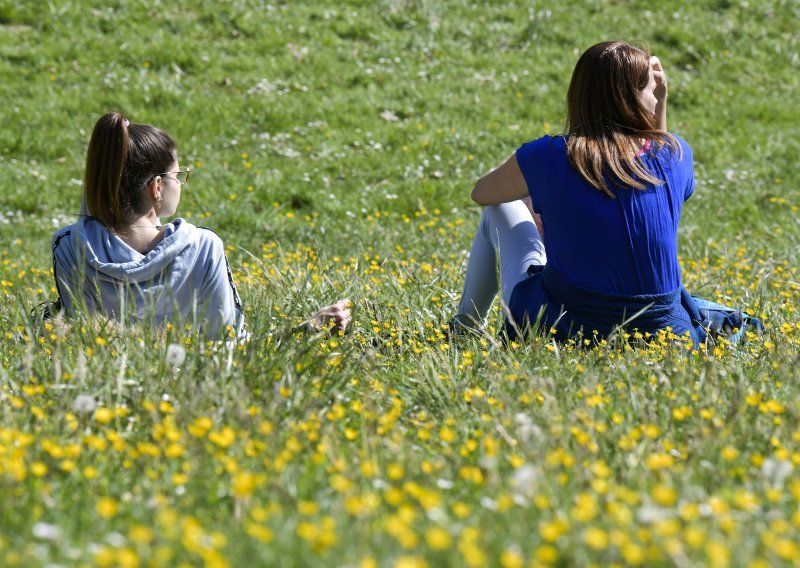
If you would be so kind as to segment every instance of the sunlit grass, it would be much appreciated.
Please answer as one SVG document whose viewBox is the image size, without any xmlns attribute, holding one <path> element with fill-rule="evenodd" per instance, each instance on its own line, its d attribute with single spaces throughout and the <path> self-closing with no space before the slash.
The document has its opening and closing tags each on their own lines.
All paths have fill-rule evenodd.
<svg viewBox="0 0 800 568">
<path fill-rule="evenodd" d="M 459 2 L 383 2 L 376 4 L 172 3 L 157 10 L 138 2 L 62 2 L 40 9 L 0 0 L 0 117 L 0 170 L 6 183 L 0 206 L 0 565 L 223 566 L 334 566 L 773 565 L 797 563 L 800 522 L 798 371 L 800 356 L 797 139 L 797 6 L 784 2 L 678 2 L 658 7 L 634 3 L 554 3 L 551 7 L 498 3 L 479 8 Z M 691 292 L 746 309 L 767 321 L 767 332 L 735 347 L 722 341 L 692 352 L 668 334 L 642 343 L 632 330 L 628 341 L 554 343 L 544 336 L 505 346 L 498 338 L 502 315 L 496 309 L 486 334 L 450 339 L 444 325 L 458 301 L 466 254 L 479 215 L 466 196 L 476 176 L 511 154 L 519 144 L 563 124 L 563 95 L 576 52 L 607 35 L 648 40 L 671 74 L 671 127 L 692 143 L 697 161 L 698 192 L 686 205 L 680 240 L 684 281 Z M 82 318 L 39 325 L 27 316 L 36 303 L 54 298 L 49 239 L 77 211 L 87 131 L 100 113 L 113 107 L 174 133 L 193 178 L 183 194 L 182 216 L 221 233 L 246 307 L 250 340 L 240 344 L 209 344 L 185 328 L 156 330 Z M 316 308 L 343 296 L 353 299 L 354 323 L 346 336 L 294 336 L 290 331 Z M 590 21 L 615 27 L 595 38 Z"/>
</svg>

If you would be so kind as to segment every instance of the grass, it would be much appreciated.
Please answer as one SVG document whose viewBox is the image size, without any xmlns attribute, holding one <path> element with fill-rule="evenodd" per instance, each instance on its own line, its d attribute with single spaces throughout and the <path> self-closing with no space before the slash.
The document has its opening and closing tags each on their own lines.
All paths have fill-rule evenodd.
<svg viewBox="0 0 800 568">
<path fill-rule="evenodd" d="M 716 565 L 753 566 L 797 563 L 800 522 L 798 364 L 800 358 L 798 224 L 798 6 L 790 1 L 563 2 L 556 5 L 389 0 L 369 3 L 176 2 L 157 4 L 136 1 L 23 3 L 0 0 L 0 174 L 6 185 L 0 200 L 0 323 L 0 563 L 7 565 L 334 565 L 339 566 Z M 472 182 L 526 141 L 562 128 L 568 76 L 581 50 L 608 37 L 646 40 L 663 61 L 670 80 L 670 127 L 694 147 L 698 189 L 685 208 L 680 244 L 686 285 L 693 292 L 750 310 L 768 321 L 768 333 L 735 348 L 723 343 L 698 354 L 659 340 L 648 347 L 557 345 L 542 337 L 507 349 L 496 344 L 499 311 L 487 335 L 450 341 L 441 326 L 455 310 L 467 249 L 480 212 L 467 199 Z M 226 241 L 254 340 L 234 347 L 205 344 L 187 329 L 149 330 L 87 320 L 36 328 L 26 316 L 34 305 L 53 296 L 49 240 L 54 230 L 75 218 L 88 134 L 95 119 L 109 108 L 162 127 L 178 141 L 182 162 L 194 168 L 179 211 L 188 221 L 213 227 Z M 291 338 L 282 333 L 315 308 L 345 295 L 354 300 L 354 330 L 345 337 Z"/>
</svg>

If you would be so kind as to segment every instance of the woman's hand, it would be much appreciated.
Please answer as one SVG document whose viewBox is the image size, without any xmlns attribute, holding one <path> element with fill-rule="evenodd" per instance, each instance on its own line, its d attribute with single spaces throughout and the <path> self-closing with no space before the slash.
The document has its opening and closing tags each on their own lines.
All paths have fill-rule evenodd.
<svg viewBox="0 0 800 568">
<path fill-rule="evenodd" d="M 660 130 L 667 131 L 667 107 L 668 85 L 667 77 L 660 62 L 659 58 L 655 56 L 651 56 L 650 60 L 650 64 L 653 74 L 653 78 L 656 84 L 653 93 L 657 101 L 654 113 Z"/>
<path fill-rule="evenodd" d="M 308 329 L 315 332 L 324 330 L 345 332 L 352 319 L 349 299 L 342 299 L 331 305 L 324 307 L 312 316 L 307 323 Z"/>
<path fill-rule="evenodd" d="M 656 86 L 654 90 L 654 95 L 659 102 L 663 100 L 668 94 L 668 83 L 667 78 L 660 61 L 658 57 L 654 56 L 650 56 L 650 65 L 653 71 L 653 76 L 655 80 Z"/>
</svg>

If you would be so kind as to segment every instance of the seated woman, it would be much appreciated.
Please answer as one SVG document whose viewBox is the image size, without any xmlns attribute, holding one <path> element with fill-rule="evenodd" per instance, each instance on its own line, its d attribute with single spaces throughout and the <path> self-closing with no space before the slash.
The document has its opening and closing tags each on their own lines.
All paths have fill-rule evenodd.
<svg viewBox="0 0 800 568">
<path fill-rule="evenodd" d="M 182 186 L 188 180 L 189 169 L 179 165 L 175 143 L 167 134 L 154 126 L 131 123 L 119 113 L 107 113 L 96 122 L 88 148 L 85 176 L 84 209 L 77 223 L 59 230 L 53 237 L 53 269 L 61 305 L 69 316 L 79 307 L 122 321 L 145 321 L 159 326 L 168 322 L 192 324 L 209 338 L 219 339 L 240 334 L 243 328 L 242 304 L 234 283 L 222 240 L 211 230 L 194 226 L 180 217 L 162 226 L 158 218 L 174 216 L 179 204 Z M 344 331 L 351 320 L 348 301 L 342 300 L 321 310 L 309 320 L 308 325 L 316 330 L 329 325 Z"/>
<path fill-rule="evenodd" d="M 453 325 L 455 330 L 482 325 L 498 290 L 496 259 L 498 254 L 507 333 L 512 337 L 529 325 L 545 331 L 554 330 L 556 339 L 565 340 L 581 330 L 585 337 L 607 336 L 621 326 L 649 333 L 668 329 L 678 336 L 689 335 L 696 346 L 705 341 L 709 328 L 722 331 L 742 330 L 744 324 L 741 313 L 690 297 L 682 285 L 677 246 L 677 231 L 683 205 L 695 189 L 692 150 L 683 139 L 667 132 L 667 78 L 659 60 L 642 49 L 621 41 L 603 42 L 588 49 L 577 62 L 567 94 L 567 133 L 562 136 L 545 136 L 521 146 L 513 157 L 478 181 L 471 198 L 486 206 L 470 253 L 464 290 Z"/>
</svg>

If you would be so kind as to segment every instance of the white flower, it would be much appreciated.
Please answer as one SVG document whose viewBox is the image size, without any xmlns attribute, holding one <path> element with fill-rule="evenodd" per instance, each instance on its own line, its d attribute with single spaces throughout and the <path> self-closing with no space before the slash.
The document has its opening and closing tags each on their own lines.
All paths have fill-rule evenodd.
<svg viewBox="0 0 800 568">
<path fill-rule="evenodd" d="M 179 344 L 172 343 L 167 348 L 165 359 L 166 364 L 173 367 L 180 367 L 185 362 L 186 356 L 185 348 Z"/>
<path fill-rule="evenodd" d="M 531 498 L 534 494 L 541 476 L 537 468 L 532 465 L 526 464 L 515 470 L 511 480 L 511 485 L 516 489 L 518 494 Z"/>
<path fill-rule="evenodd" d="M 84 415 L 92 413 L 95 409 L 96 405 L 95 399 L 91 396 L 87 395 L 78 395 L 75 399 L 73 403 L 73 410 L 80 415 Z"/>
<path fill-rule="evenodd" d="M 775 460 L 771 458 L 766 458 L 762 464 L 761 471 L 762 475 L 776 485 L 780 486 L 791 473 L 793 469 L 793 466 L 791 462 L 786 460 Z"/>
<path fill-rule="evenodd" d="M 32 534 L 37 538 L 45 540 L 57 540 L 61 535 L 60 529 L 55 525 L 42 522 L 38 522 L 32 526 Z"/>
<path fill-rule="evenodd" d="M 530 425 L 532 422 L 530 416 L 521 412 L 514 415 L 514 421 L 517 426 L 523 426 Z"/>
<path fill-rule="evenodd" d="M 532 422 L 531 418 L 527 414 L 521 413 L 517 413 L 514 417 L 514 421 L 517 428 L 518 436 L 523 443 L 528 443 L 542 437 L 542 431 L 540 427 Z"/>
<path fill-rule="evenodd" d="M 436 483 L 437 487 L 444 490 L 448 490 L 452 488 L 454 484 L 451 480 L 440 478 L 441 479 L 437 479 Z"/>
<path fill-rule="evenodd" d="M 487 496 L 481 498 L 480 502 L 482 507 L 489 510 L 496 511 L 497 509 L 497 502 L 493 499 Z"/>
<path fill-rule="evenodd" d="M 671 513 L 669 509 L 652 505 L 644 505 L 637 510 L 636 518 L 641 523 L 648 524 L 660 522 L 671 517 Z"/>
<path fill-rule="evenodd" d="M 126 537 L 115 531 L 108 534 L 106 538 L 107 542 L 112 546 L 118 548 L 124 546 L 127 542 Z"/>
</svg>

